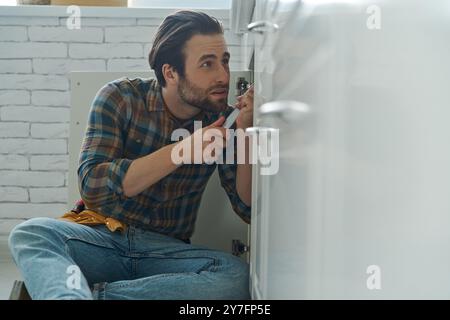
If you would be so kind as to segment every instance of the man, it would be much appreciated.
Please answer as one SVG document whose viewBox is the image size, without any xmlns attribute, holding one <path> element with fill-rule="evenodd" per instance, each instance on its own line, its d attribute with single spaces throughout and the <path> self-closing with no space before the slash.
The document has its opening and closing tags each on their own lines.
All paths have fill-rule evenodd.
<svg viewBox="0 0 450 320">
<path fill-rule="evenodd" d="M 221 182 L 228 195 L 235 212 L 246 222 L 250 222 L 251 182 L 251 164 L 208 164 L 200 155 L 200 163 L 174 163 L 175 149 L 190 153 L 190 158 L 195 158 L 195 146 L 201 146 L 200 154 L 209 147 L 230 144 L 230 136 L 222 126 L 225 118 L 219 113 L 229 111 L 227 97 L 229 85 L 229 53 L 224 39 L 222 26 L 217 20 L 203 13 L 180 11 L 167 17 L 157 31 L 149 57 L 150 66 L 154 69 L 157 79 L 119 79 L 107 84 L 98 92 L 91 109 L 86 134 L 81 151 L 78 171 L 80 192 L 87 209 L 77 213 L 68 213 L 60 219 L 35 218 L 18 225 L 11 233 L 9 242 L 13 257 L 23 276 L 32 299 L 249 299 L 248 266 L 237 257 L 221 252 L 189 244 L 203 191 L 211 174 L 218 167 Z M 241 111 L 234 128 L 243 130 L 252 125 L 253 109 L 252 92 L 240 98 L 238 105 Z M 175 142 L 170 138 L 175 129 L 189 130 L 190 136 Z M 202 121 L 203 129 L 194 130 L 194 121 Z M 209 131 L 214 139 L 203 139 Z M 213 152 L 216 160 L 222 152 Z"/>
</svg>

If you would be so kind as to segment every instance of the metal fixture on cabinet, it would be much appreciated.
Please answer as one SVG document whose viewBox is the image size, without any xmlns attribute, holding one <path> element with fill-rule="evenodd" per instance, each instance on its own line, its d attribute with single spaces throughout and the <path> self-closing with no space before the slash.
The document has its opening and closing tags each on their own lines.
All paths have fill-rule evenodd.
<svg viewBox="0 0 450 320">
<path fill-rule="evenodd" d="M 232 254 L 236 256 L 239 256 L 249 251 L 250 247 L 246 245 L 241 241 L 239 240 L 233 239 L 232 242 Z"/>
<path fill-rule="evenodd" d="M 246 133 L 249 133 L 255 135 L 255 136 L 262 132 L 272 132 L 276 130 L 276 129 L 268 127 L 262 127 L 256 126 L 254 127 L 250 127 L 245 130 Z"/>
<path fill-rule="evenodd" d="M 245 77 L 239 77 L 237 82 L 236 85 L 236 90 L 235 94 L 236 96 L 240 96 L 244 94 L 247 90 L 249 88 L 249 84 L 248 81 L 246 81 Z"/>
<path fill-rule="evenodd" d="M 276 31 L 280 28 L 279 27 L 276 23 L 274 23 L 267 21 L 258 21 L 250 23 L 247 27 L 248 31 L 257 33 L 262 34 L 267 31 Z"/>
<path fill-rule="evenodd" d="M 276 101 L 270 102 L 263 104 L 260 108 L 260 116 L 276 116 L 287 122 L 296 122 L 302 120 L 305 116 L 309 114 L 311 109 L 309 105 L 297 101 L 288 100 L 284 101 Z"/>
</svg>

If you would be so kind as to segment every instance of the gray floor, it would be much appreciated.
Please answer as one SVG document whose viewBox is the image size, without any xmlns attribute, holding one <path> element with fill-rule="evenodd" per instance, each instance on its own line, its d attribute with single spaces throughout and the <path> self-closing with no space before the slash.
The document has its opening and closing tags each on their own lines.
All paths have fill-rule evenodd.
<svg viewBox="0 0 450 320">
<path fill-rule="evenodd" d="M 7 300 L 9 297 L 14 280 L 19 279 L 21 278 L 19 273 L 14 265 L 10 263 L 0 263 L 0 271 L 1 269 L 0 278 L 0 300 Z"/>
<path fill-rule="evenodd" d="M 14 280 L 21 279 L 21 277 L 10 256 L 8 247 L 7 246 L 7 241 L 6 237 L 0 237 L 0 300 L 4 300 L 8 299 Z"/>
</svg>

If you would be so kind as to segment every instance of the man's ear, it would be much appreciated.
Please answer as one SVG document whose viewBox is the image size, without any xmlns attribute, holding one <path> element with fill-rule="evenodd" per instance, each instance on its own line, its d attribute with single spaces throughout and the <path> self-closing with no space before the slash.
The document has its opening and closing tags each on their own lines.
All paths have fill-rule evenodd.
<svg viewBox="0 0 450 320">
<path fill-rule="evenodd" d="M 176 85 L 178 82 L 179 77 L 177 72 L 176 71 L 172 66 L 168 64 L 164 64 L 162 67 L 162 73 L 164 77 L 167 84 L 171 84 Z"/>
</svg>

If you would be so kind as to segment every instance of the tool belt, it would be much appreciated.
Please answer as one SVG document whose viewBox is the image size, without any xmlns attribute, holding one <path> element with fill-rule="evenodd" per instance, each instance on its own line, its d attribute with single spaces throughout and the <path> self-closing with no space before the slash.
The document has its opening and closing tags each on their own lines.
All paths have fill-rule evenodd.
<svg viewBox="0 0 450 320">
<path fill-rule="evenodd" d="M 73 222 L 85 225 L 105 225 L 112 232 L 118 231 L 122 232 L 126 230 L 126 225 L 119 221 L 113 218 L 104 216 L 90 209 L 86 209 L 84 204 L 82 200 L 78 200 L 74 208 L 70 211 L 66 213 L 61 217 L 59 219 Z"/>
</svg>

